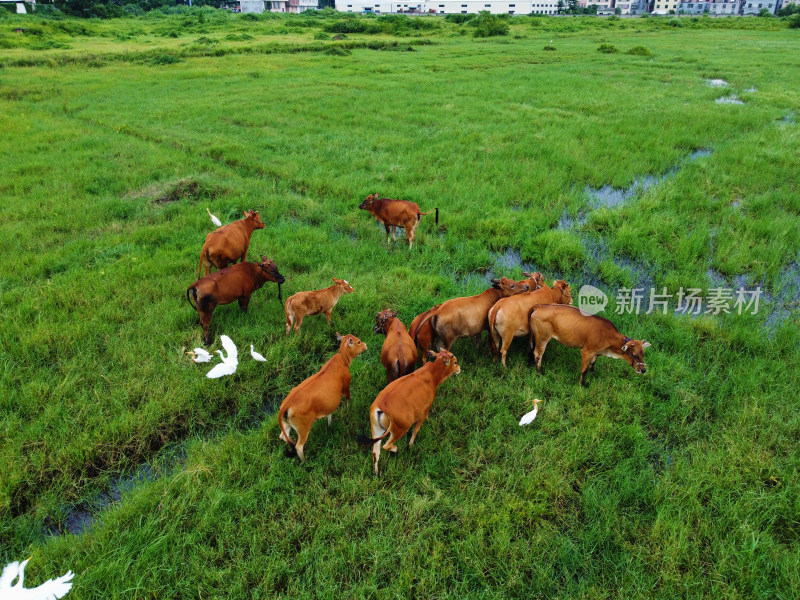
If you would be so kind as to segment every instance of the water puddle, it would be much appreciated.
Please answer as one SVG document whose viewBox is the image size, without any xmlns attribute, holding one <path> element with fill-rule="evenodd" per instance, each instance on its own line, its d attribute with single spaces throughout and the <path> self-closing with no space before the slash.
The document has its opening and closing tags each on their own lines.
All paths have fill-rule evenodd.
<svg viewBox="0 0 800 600">
<path fill-rule="evenodd" d="M 795 124 L 796 120 L 796 116 L 794 112 L 789 112 L 789 113 L 779 120 L 779 124 Z"/>
<path fill-rule="evenodd" d="M 722 87 L 726 87 L 729 85 L 728 82 L 722 79 L 709 79 L 705 81 L 709 87 L 713 87 L 715 88 Z"/>
<path fill-rule="evenodd" d="M 744 102 L 735 94 L 731 94 L 733 95 L 718 98 L 714 101 L 718 104 L 727 104 L 744 105 Z"/>
</svg>

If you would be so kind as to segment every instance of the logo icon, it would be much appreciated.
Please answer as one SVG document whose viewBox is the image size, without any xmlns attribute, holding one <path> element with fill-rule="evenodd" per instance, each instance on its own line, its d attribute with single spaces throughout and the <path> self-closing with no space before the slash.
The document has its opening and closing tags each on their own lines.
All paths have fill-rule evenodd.
<svg viewBox="0 0 800 600">
<path fill-rule="evenodd" d="M 578 306 L 581 310 L 590 315 L 594 315 L 604 310 L 608 303 L 608 298 L 606 294 L 594 286 L 589 285 L 585 285 L 580 288 L 578 296 Z"/>
</svg>

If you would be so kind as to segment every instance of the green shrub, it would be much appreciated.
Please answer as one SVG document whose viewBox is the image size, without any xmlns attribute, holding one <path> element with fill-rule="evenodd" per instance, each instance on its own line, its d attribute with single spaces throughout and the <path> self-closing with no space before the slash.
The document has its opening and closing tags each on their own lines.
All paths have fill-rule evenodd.
<svg viewBox="0 0 800 600">
<path fill-rule="evenodd" d="M 475 18 L 477 16 L 474 14 L 449 14 L 445 16 L 445 20 L 452 23 L 459 24 L 463 24 Z"/>
<path fill-rule="evenodd" d="M 652 51 L 645 46 L 639 45 L 634 47 L 633 47 L 626 52 L 627 55 L 645 56 L 649 57 L 653 55 Z"/>
<path fill-rule="evenodd" d="M 345 48 L 337 46 L 331 46 L 324 51 L 324 54 L 334 56 L 347 56 L 351 55 L 351 51 Z"/>
<path fill-rule="evenodd" d="M 330 35 L 322 31 L 320 31 L 315 33 L 313 37 L 314 37 L 315 40 L 330 40 Z"/>
<path fill-rule="evenodd" d="M 618 49 L 612 44 L 607 43 L 603 43 L 598 47 L 597 51 L 603 53 L 610 54 L 617 53 Z"/>
<path fill-rule="evenodd" d="M 367 28 L 366 24 L 364 21 L 353 18 L 346 18 L 327 24 L 324 28 L 325 31 L 331 33 L 363 33 Z"/>
<path fill-rule="evenodd" d="M 553 46 L 549 45 L 545 45 L 543 48 L 544 51 L 556 51 L 556 48 Z"/>
<path fill-rule="evenodd" d="M 507 20 L 497 15 L 493 15 L 486 11 L 482 11 L 475 19 L 470 22 L 470 25 L 476 27 L 473 37 L 481 37 L 504 36 L 508 35 L 510 28 Z"/>
<path fill-rule="evenodd" d="M 791 28 L 800 28 L 800 14 L 795 14 L 788 18 L 789 26 Z"/>
<path fill-rule="evenodd" d="M 167 65 L 176 63 L 181 62 L 181 59 L 176 56 L 169 54 L 158 54 L 150 58 L 149 62 L 154 65 Z"/>
<path fill-rule="evenodd" d="M 667 22 L 669 26 L 676 27 L 682 27 L 683 25 L 682 21 L 678 18 L 672 18 Z"/>
</svg>

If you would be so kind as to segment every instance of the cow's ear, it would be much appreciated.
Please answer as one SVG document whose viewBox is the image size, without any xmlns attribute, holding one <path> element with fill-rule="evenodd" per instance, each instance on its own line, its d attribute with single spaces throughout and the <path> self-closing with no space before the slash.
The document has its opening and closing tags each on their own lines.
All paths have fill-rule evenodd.
<svg viewBox="0 0 800 600">
<path fill-rule="evenodd" d="M 447 366 L 449 366 L 451 361 L 450 360 L 449 358 L 443 358 L 443 363 Z"/>
<path fill-rule="evenodd" d="M 427 353 L 427 358 L 431 360 L 435 360 L 437 358 L 437 354 L 431 350 L 428 350 Z"/>
<path fill-rule="evenodd" d="M 627 352 L 629 347 L 627 343 L 621 347 L 621 349 L 623 352 Z"/>
<path fill-rule="evenodd" d="M 533 275 L 531 273 L 524 271 L 522 273 L 524 277 L 529 278 L 531 278 Z"/>
<path fill-rule="evenodd" d="M 398 311 L 394 311 L 391 313 L 391 317 L 394 318 L 398 316 Z"/>
<path fill-rule="evenodd" d="M 352 336 L 351 335 L 348 339 L 349 346 L 353 346 L 354 344 L 354 340 Z"/>
<path fill-rule="evenodd" d="M 336 332 L 336 337 L 337 341 L 341 341 L 343 338 L 343 336 L 338 332 Z"/>
<path fill-rule="evenodd" d="M 496 284 L 495 285 L 500 283 L 500 280 L 494 278 L 490 280 L 492 284 Z"/>
<path fill-rule="evenodd" d="M 643 348 L 647 349 L 645 348 L 651 347 L 651 343 L 644 341 L 643 342 Z"/>
</svg>

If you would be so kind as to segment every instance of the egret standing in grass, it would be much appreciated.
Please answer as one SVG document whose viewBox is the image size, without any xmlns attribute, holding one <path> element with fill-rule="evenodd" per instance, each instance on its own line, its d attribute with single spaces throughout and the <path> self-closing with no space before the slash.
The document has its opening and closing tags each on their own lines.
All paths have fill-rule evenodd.
<svg viewBox="0 0 800 600">
<path fill-rule="evenodd" d="M 212 355 L 202 348 L 197 347 L 192 351 L 185 353 L 191 355 L 192 359 L 195 363 L 201 363 L 210 362 Z"/>
<path fill-rule="evenodd" d="M 261 362 L 266 362 L 266 359 L 259 353 L 255 351 L 254 350 L 254 346 L 255 345 L 251 344 L 251 355 L 254 360 Z"/>
<path fill-rule="evenodd" d="M 222 351 L 218 350 L 216 352 L 220 355 L 222 362 L 218 364 L 207 373 L 207 378 L 218 378 L 227 375 L 231 375 L 236 371 L 238 364 L 238 349 L 229 337 L 221 334 L 220 339 L 223 346 L 228 356 L 223 355 Z"/>
<path fill-rule="evenodd" d="M 533 401 L 534 409 L 523 416 L 520 421 L 518 425 L 523 426 L 529 424 L 536 418 L 538 410 L 538 404 L 542 401 L 536 397 Z"/>
<path fill-rule="evenodd" d="M 36 588 L 24 588 L 24 570 L 30 558 L 21 563 L 13 562 L 6 566 L 0 576 L 0 599 L 5 600 L 47 600 L 60 599 L 69 592 L 73 584 L 71 583 L 74 573 L 70 571 L 56 579 L 51 579 Z M 13 587 L 11 583 L 18 578 L 17 582 Z"/>
<path fill-rule="evenodd" d="M 208 208 L 207 207 L 207 211 L 212 221 L 217 227 L 221 227 L 222 223 L 216 216 L 212 214 Z"/>
</svg>

